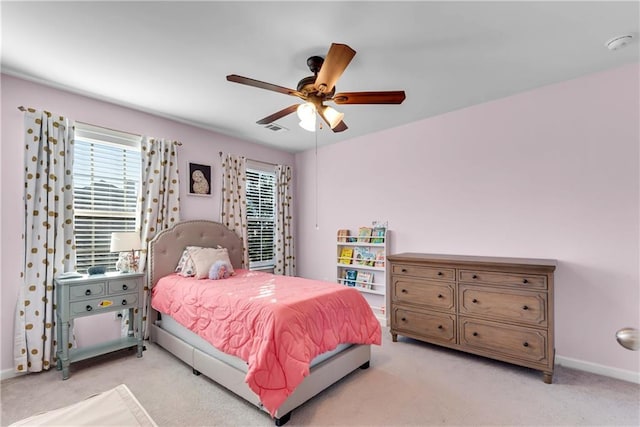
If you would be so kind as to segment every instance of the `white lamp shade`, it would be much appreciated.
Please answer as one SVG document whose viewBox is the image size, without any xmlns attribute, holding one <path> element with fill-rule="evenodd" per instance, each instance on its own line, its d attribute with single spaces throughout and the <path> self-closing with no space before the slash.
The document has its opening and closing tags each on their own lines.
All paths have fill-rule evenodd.
<svg viewBox="0 0 640 427">
<path fill-rule="evenodd" d="M 110 252 L 121 252 L 141 249 L 141 243 L 139 234 L 136 232 L 115 232 L 111 234 Z"/>
<path fill-rule="evenodd" d="M 323 115 L 326 119 L 330 126 L 332 130 L 342 121 L 344 117 L 344 113 L 341 113 L 334 109 L 325 105 L 322 110 Z"/>
<path fill-rule="evenodd" d="M 311 132 L 315 132 L 315 128 L 316 122 L 315 116 L 314 115 L 311 119 L 305 120 L 299 122 L 300 127 L 301 127 L 306 130 Z"/>
<path fill-rule="evenodd" d="M 296 111 L 298 116 L 302 122 L 309 123 L 312 119 L 315 123 L 316 108 L 315 105 L 309 102 L 304 103 L 299 105 Z"/>
</svg>

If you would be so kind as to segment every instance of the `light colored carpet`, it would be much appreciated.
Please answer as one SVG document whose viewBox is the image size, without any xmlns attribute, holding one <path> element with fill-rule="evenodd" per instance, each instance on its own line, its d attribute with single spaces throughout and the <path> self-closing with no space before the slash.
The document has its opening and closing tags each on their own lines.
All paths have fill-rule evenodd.
<svg viewBox="0 0 640 427">
<path fill-rule="evenodd" d="M 358 370 L 294 411 L 288 426 L 318 425 L 337 426 L 517 425 L 554 426 L 563 425 L 640 426 L 640 385 L 557 366 L 553 385 L 544 384 L 539 372 L 449 350 L 400 337 L 398 343 L 392 343 L 389 333 L 385 330 L 383 346 L 373 346 L 371 369 Z M 135 358 L 135 351 L 123 351 L 72 364 L 70 378 L 62 382 L 60 372 L 54 370 L 7 380 L 1 383 L 2 426 L 39 412 L 65 406 L 123 383 L 127 385 L 159 426 L 273 426 L 269 416 L 202 376 L 193 375 L 190 368 L 156 345 L 147 343 L 143 359 Z"/>
</svg>

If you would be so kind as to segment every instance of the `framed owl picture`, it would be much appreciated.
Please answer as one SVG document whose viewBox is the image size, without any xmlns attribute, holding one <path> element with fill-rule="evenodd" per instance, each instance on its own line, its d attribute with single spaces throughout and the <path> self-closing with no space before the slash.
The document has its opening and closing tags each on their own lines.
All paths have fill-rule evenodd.
<svg viewBox="0 0 640 427">
<path fill-rule="evenodd" d="M 189 187 L 188 191 L 190 195 L 201 196 L 211 196 L 211 166 L 189 162 L 188 168 L 189 174 Z"/>
</svg>

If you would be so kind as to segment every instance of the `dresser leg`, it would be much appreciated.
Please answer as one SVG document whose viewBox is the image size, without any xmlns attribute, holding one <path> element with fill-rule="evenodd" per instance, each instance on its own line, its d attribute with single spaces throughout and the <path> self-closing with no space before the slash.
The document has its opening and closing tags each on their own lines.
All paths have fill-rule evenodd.
<svg viewBox="0 0 640 427">
<path fill-rule="evenodd" d="M 543 372 L 543 379 L 544 383 L 548 384 L 552 384 L 553 373 L 551 372 Z"/>
<path fill-rule="evenodd" d="M 392 342 L 397 342 L 397 334 L 392 332 L 391 331 L 392 338 Z"/>
</svg>

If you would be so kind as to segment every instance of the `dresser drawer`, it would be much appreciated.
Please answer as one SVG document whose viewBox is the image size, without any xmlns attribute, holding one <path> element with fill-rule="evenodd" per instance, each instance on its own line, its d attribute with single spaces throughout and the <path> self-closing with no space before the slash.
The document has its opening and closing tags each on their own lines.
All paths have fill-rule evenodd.
<svg viewBox="0 0 640 427">
<path fill-rule="evenodd" d="M 391 271 L 392 275 L 405 276 L 411 276 L 430 279 L 453 281 L 455 280 L 455 270 L 450 268 L 427 267 L 408 264 L 393 264 Z"/>
<path fill-rule="evenodd" d="M 70 301 L 82 300 L 104 295 L 106 294 L 106 289 L 107 281 L 103 282 L 97 282 L 73 286 L 69 286 L 70 297 Z"/>
<path fill-rule="evenodd" d="M 524 323 L 539 326 L 546 326 L 548 321 L 547 316 L 547 292 L 528 292 L 516 290 L 484 287 L 469 285 L 459 285 L 459 313 L 463 315 L 477 315 L 501 321 Z"/>
<path fill-rule="evenodd" d="M 438 309 L 455 312 L 455 287 L 453 283 L 422 280 L 394 276 L 392 279 L 392 301 Z"/>
<path fill-rule="evenodd" d="M 548 363 L 547 344 L 547 331 L 514 326 L 460 317 L 460 344 L 471 349 L 485 350 L 491 353 L 543 364 Z"/>
<path fill-rule="evenodd" d="M 139 281 L 135 279 L 128 279 L 125 278 L 121 279 L 113 279 L 108 282 L 108 294 L 110 295 L 119 293 L 135 291 L 138 289 L 138 285 Z"/>
<path fill-rule="evenodd" d="M 451 315 L 436 313 L 426 313 L 414 311 L 398 307 L 393 307 L 391 320 L 392 328 L 400 332 L 406 332 L 415 334 L 428 339 L 441 342 L 454 344 L 456 340 L 456 335 L 455 316 Z"/>
<path fill-rule="evenodd" d="M 135 307 L 138 301 L 138 293 L 133 293 L 131 294 L 127 294 L 109 297 L 98 298 L 75 302 L 70 304 L 70 316 L 72 317 L 84 314 L 93 314 L 100 311 L 114 311 L 120 309 L 127 309 L 133 307 Z"/>
<path fill-rule="evenodd" d="M 482 271 L 464 270 L 459 270 L 459 282 L 476 283 L 482 283 L 503 286 L 515 286 L 524 288 L 547 289 L 547 281 L 546 276 L 540 275 L 516 274 Z"/>
</svg>

